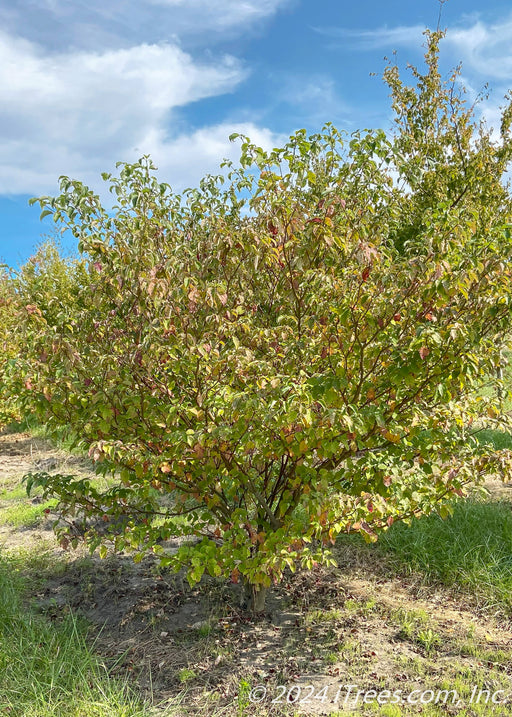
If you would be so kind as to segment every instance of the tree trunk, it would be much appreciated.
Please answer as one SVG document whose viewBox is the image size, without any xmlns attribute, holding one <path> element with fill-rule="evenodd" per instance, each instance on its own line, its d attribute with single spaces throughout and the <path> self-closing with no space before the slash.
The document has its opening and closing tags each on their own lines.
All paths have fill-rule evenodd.
<svg viewBox="0 0 512 717">
<path fill-rule="evenodd" d="M 260 614 L 264 612 L 265 608 L 265 604 L 268 588 L 261 585 L 254 585 L 244 581 L 241 599 L 241 606 L 254 614 Z"/>
<path fill-rule="evenodd" d="M 252 585 L 251 588 L 251 609 L 254 614 L 260 614 L 264 612 L 265 608 L 265 604 L 266 596 L 268 588 L 261 586 L 256 586 Z"/>
</svg>

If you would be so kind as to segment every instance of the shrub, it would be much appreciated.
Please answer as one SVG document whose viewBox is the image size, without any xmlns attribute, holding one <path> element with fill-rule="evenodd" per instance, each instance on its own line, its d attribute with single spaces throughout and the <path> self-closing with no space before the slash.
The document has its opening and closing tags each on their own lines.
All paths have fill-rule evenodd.
<svg viewBox="0 0 512 717">
<path fill-rule="evenodd" d="M 504 111 L 500 138 L 474 123 L 472 111 L 458 93 L 457 72 L 444 82 L 438 70 L 439 33 L 427 34 L 426 71 L 413 70 L 417 86 L 404 86 L 395 67 L 387 66 L 384 76 L 391 89 L 397 125 L 395 135 L 365 130 L 346 138 L 331 125 L 311 137 L 300 129 L 284 147 L 267 153 L 242 136 L 240 167 L 226 163 L 227 177 L 208 177 L 181 197 L 156 179 L 150 159 L 120 166 L 120 176 L 103 175 L 118 201 L 113 213 L 104 208 L 96 195 L 81 183 L 62 177 L 59 197 L 39 199 L 42 209 L 76 236 L 88 268 L 75 302 L 58 301 L 60 311 L 49 320 L 35 298 L 18 314 L 28 352 L 23 364 L 25 405 L 35 405 L 51 426 L 70 426 L 104 473 L 117 472 L 114 484 L 101 492 L 95 483 L 64 476 L 31 477 L 60 498 L 67 511 L 103 516 L 118 549 L 152 550 L 176 568 L 187 563 L 191 583 L 207 573 L 244 580 L 253 589 L 255 609 L 262 609 L 265 589 L 289 568 L 331 560 L 327 547 L 340 532 L 359 531 L 370 541 L 394 521 L 438 509 L 445 514 L 450 498 L 487 473 L 507 470 L 511 455 L 467 439 L 472 425 L 498 425 L 501 419 L 492 399 L 477 397 L 477 388 L 492 371 L 510 324 L 510 195 L 502 182 L 510 157 L 510 104 Z M 177 533 L 196 538 L 172 556 L 164 553 L 159 541 Z M 105 532 L 91 528 L 86 536 L 93 548 L 105 544 Z"/>
</svg>

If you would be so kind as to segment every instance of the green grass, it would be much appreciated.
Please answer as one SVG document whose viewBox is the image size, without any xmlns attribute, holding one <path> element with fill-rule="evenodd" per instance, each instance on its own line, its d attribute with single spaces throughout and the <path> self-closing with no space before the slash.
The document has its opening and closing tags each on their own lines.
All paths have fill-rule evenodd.
<svg viewBox="0 0 512 717">
<path fill-rule="evenodd" d="M 47 501 L 35 504 L 24 502 L 19 502 L 2 509 L 2 522 L 15 527 L 28 527 L 36 525 L 44 516 L 46 510 L 49 510 L 55 506 L 57 502 L 54 498 Z"/>
<path fill-rule="evenodd" d="M 183 668 L 179 671 L 178 676 L 179 680 L 181 683 L 185 683 L 196 678 L 196 672 L 193 670 L 189 668 Z"/>
<path fill-rule="evenodd" d="M 8 500 L 10 501 L 26 499 L 27 497 L 26 488 L 24 484 L 21 483 L 13 488 L 11 486 L 4 488 L 0 490 L 0 500 Z"/>
<path fill-rule="evenodd" d="M 491 444 L 496 450 L 507 449 L 512 449 L 512 435 L 501 431 L 489 429 L 483 429 L 473 434 L 474 438 L 478 440 L 479 443 L 484 444 Z"/>
<path fill-rule="evenodd" d="M 455 503 L 452 516 L 443 521 L 437 514 L 414 520 L 411 525 L 396 524 L 379 539 L 377 549 L 385 552 L 398 569 L 423 573 L 427 580 L 466 589 L 489 604 L 496 604 L 510 612 L 512 611 L 512 511 L 509 503 L 468 500 Z"/>
<path fill-rule="evenodd" d="M 124 683 L 110 679 L 104 666 L 87 645 L 85 628 L 71 613 L 56 622 L 27 609 L 23 601 L 24 586 L 15 561 L 0 556 L 0 713 L 18 717 L 145 717 L 149 714 Z"/>
</svg>

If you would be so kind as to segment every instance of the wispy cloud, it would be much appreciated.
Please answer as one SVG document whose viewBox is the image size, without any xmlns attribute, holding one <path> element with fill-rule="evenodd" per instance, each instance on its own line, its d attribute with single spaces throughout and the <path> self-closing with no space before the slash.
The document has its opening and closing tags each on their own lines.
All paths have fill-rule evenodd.
<svg viewBox="0 0 512 717">
<path fill-rule="evenodd" d="M 187 25 L 190 30 L 197 28 L 198 22 L 206 24 L 212 28 L 225 28 L 233 26 L 239 27 L 273 15 L 281 8 L 290 4 L 290 0 L 217 0 L 213 2 L 209 0 L 148 0 L 149 5 L 159 6 L 183 11 L 182 22 Z"/>
<path fill-rule="evenodd" d="M 510 81 L 512 74 L 512 14 L 505 16 L 501 22 L 485 23 L 474 14 L 464 18 L 460 23 L 448 28 L 443 44 L 443 50 L 449 52 L 456 62 L 462 61 L 465 68 L 490 79 L 505 80 Z M 417 24 L 408 26 L 383 27 L 372 29 L 357 30 L 344 28 L 314 28 L 317 32 L 338 41 L 338 48 L 341 43 L 362 51 L 382 48 L 391 51 L 400 47 L 415 48 L 421 47 L 421 39 L 426 27 Z"/>
<path fill-rule="evenodd" d="M 157 43 L 180 40 L 184 44 L 206 40 L 211 47 L 226 35 L 246 31 L 256 24 L 274 15 L 281 9 L 291 4 L 296 0 L 199 0 L 10 0 L 0 6 L 0 27 L 11 33 L 21 35 L 43 46 L 60 50 L 67 48 L 97 49 L 107 47 L 118 47 L 146 42 Z"/>
<path fill-rule="evenodd" d="M 289 76 L 279 79 L 279 90 L 277 94 L 280 102 L 284 102 L 293 108 L 297 121 L 319 127 L 328 121 L 338 122 L 343 119 L 345 121 L 352 115 L 353 109 L 340 95 L 334 78 L 320 74 L 312 74 L 305 76 Z"/>
<path fill-rule="evenodd" d="M 512 35 L 512 14 L 501 23 L 488 24 L 478 21 L 468 27 L 459 27 L 448 30 L 445 42 L 462 58 L 464 65 L 480 75 L 490 79 L 505 80 L 510 83 L 512 79 L 512 45 L 510 39 Z"/>
<path fill-rule="evenodd" d="M 315 32 L 330 38 L 334 41 L 338 41 L 338 46 L 348 46 L 353 49 L 368 50 L 384 48 L 390 51 L 400 46 L 418 47 L 421 43 L 422 35 L 425 29 L 423 25 L 385 27 L 367 30 L 362 30 L 334 27 L 314 27 Z"/>
</svg>

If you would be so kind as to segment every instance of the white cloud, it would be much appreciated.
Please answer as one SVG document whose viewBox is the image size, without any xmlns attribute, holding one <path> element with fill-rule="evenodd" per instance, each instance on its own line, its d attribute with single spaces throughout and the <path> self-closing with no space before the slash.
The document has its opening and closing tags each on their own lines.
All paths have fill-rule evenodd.
<svg viewBox="0 0 512 717">
<path fill-rule="evenodd" d="M 190 56 L 175 46 L 143 45 L 98 53 L 87 52 L 65 53 L 54 55 L 46 54 L 26 40 L 0 34 L 0 103 L 12 104 L 16 107 L 39 106 L 49 110 L 57 103 L 62 130 L 62 120 L 79 109 L 87 114 L 98 115 L 121 112 L 120 100 L 128 104 L 127 111 L 132 113 L 135 106 L 142 107 L 146 104 L 149 112 L 160 111 L 229 90 L 243 78 L 244 71 L 233 57 L 222 57 L 217 66 L 196 64 Z"/>
<path fill-rule="evenodd" d="M 175 150 L 183 152 L 188 142 L 184 138 L 176 139 L 168 131 L 174 109 L 203 98 L 231 91 L 245 78 L 247 72 L 234 58 L 226 56 L 211 64 L 198 63 L 188 54 L 173 45 L 145 45 L 99 53 L 85 52 L 49 54 L 30 42 L 0 33 L 0 193 L 44 192 L 55 188 L 57 176 L 64 174 L 89 179 L 97 176 L 116 161 L 148 152 L 155 154 L 155 161 L 160 163 L 160 157 L 170 157 Z M 183 170 L 195 163 L 200 166 L 220 145 L 219 129 L 205 130 L 205 149 L 203 156 L 197 144 L 203 136 L 196 132 L 190 145 L 193 156 L 190 163 L 183 162 Z"/>
<path fill-rule="evenodd" d="M 200 130 L 186 130 L 179 109 L 199 100 L 232 92 L 249 75 L 248 69 L 233 56 L 215 54 L 211 48 L 228 33 L 241 33 L 295 0 L 97 0 L 10 0 L 8 4 L 0 3 L 0 189 L 0 194 L 56 192 L 58 176 L 62 174 L 78 178 L 97 187 L 101 171 L 112 171 L 117 160 L 132 160 L 149 152 L 167 180 L 178 189 L 196 181 L 206 172 L 215 172 L 222 158 L 236 151 L 227 136 L 239 128 L 232 122 L 217 123 Z M 244 125 L 253 136 L 271 144 L 271 133 L 250 122 Z M 200 51 L 201 60 L 196 57 L 194 47 Z"/>
<path fill-rule="evenodd" d="M 277 134 L 266 128 L 261 128 L 250 122 L 238 123 L 229 122 L 202 128 L 190 133 L 184 133 L 172 139 L 166 138 L 164 134 L 157 131 L 150 134 L 143 139 L 144 150 L 148 152 L 158 166 L 160 178 L 170 183 L 174 191 L 180 191 L 189 186 L 196 186 L 201 178 L 207 173 L 220 174 L 219 164 L 224 159 L 230 159 L 236 162 L 240 154 L 240 142 L 229 142 L 229 136 L 236 132 L 249 137 L 252 142 L 267 151 L 282 144 L 288 138 Z M 140 152 L 133 152 L 130 161 L 140 157 Z"/>
<path fill-rule="evenodd" d="M 170 184 L 174 191 L 180 192 L 189 187 L 197 186 L 201 178 L 208 174 L 221 174 L 220 165 L 223 159 L 237 160 L 240 153 L 239 142 L 229 142 L 229 136 L 235 132 L 248 136 L 254 143 L 268 150 L 281 145 L 287 138 L 250 123 L 221 123 L 170 138 L 166 137 L 165 131 L 155 128 L 150 128 L 137 147 L 128 149 L 122 154 L 106 155 L 103 160 L 91 160 L 73 153 L 66 147 L 57 147 L 51 152 L 44 172 L 38 167 L 40 155 L 31 148 L 32 166 L 18 167 L 15 162 L 16 153 L 23 150 L 23 144 L 13 145 L 11 154 L 12 164 L 8 169 L 9 176 L 0 174 L 0 195 L 3 190 L 6 194 L 19 192 L 35 195 L 58 193 L 57 176 L 64 174 L 81 181 L 99 193 L 107 204 L 111 201 L 111 195 L 106 192 L 106 185 L 101 179 L 101 172 L 106 171 L 116 174 L 115 161 L 134 162 L 144 154 L 149 154 L 157 167 L 159 179 Z M 67 166 L 66 170 L 56 172 L 53 168 L 54 163 L 60 167 Z"/>
</svg>

